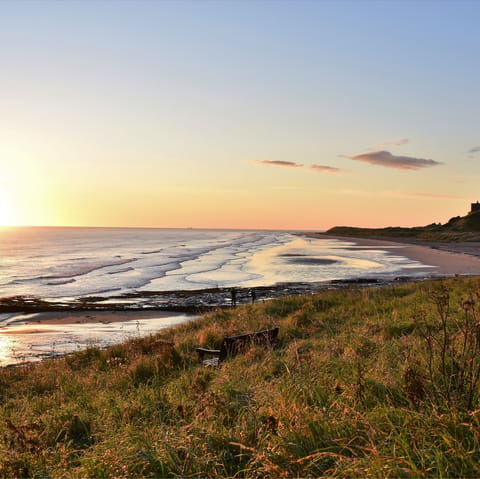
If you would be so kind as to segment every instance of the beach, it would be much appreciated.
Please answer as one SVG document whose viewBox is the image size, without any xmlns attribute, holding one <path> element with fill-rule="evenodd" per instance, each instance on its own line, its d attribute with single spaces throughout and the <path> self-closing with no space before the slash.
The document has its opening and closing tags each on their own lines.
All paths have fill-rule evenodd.
<svg viewBox="0 0 480 479">
<path fill-rule="evenodd" d="M 28 363 L 69 353 L 84 349 L 90 346 L 96 346 L 102 348 L 127 341 L 129 339 L 147 336 L 196 318 L 196 316 L 172 312 L 154 311 L 69 311 L 41 312 L 26 314 L 21 313 L 11 314 L 6 325 L 0 329 L 0 366 Z"/>
<path fill-rule="evenodd" d="M 182 313 L 193 315 L 219 307 L 230 307 L 230 289 L 224 288 L 207 290 L 159 292 L 151 293 L 151 297 L 161 297 L 165 307 L 158 307 L 153 310 L 129 310 L 121 300 L 116 304 L 113 300 L 108 304 L 85 304 L 82 308 L 70 306 L 63 311 L 43 311 L 39 310 L 30 314 L 19 315 L 13 324 L 32 325 L 61 325 L 70 324 L 83 325 L 91 323 L 103 323 L 122 322 L 174 317 Z M 396 238 L 392 240 L 373 238 L 334 236 L 317 233 L 302 233 L 303 237 L 338 240 L 351 242 L 363 248 L 381 249 L 427 265 L 423 268 L 417 268 L 417 277 L 432 278 L 459 275 L 480 275 L 480 256 L 475 255 L 476 251 L 480 255 L 480 243 L 446 243 L 420 242 L 413 239 L 407 240 Z M 291 294 L 301 294 L 325 288 L 325 284 L 316 283 L 312 284 L 300 283 L 296 284 L 281 284 L 268 287 L 255 288 L 258 301 Z M 247 303 L 251 301 L 250 288 L 238 288 L 237 299 L 239 303 Z M 381 279 L 384 281 L 395 281 L 399 275 L 395 277 Z M 336 285 L 341 285 L 343 281 L 335 281 Z M 371 284 L 377 283 L 373 277 Z M 350 283 L 356 281 L 344 281 Z"/>
<path fill-rule="evenodd" d="M 314 238 L 334 239 L 344 241 L 351 241 L 362 247 L 369 247 L 391 251 L 395 251 L 396 254 L 400 254 L 412 260 L 417 261 L 426 265 L 435 266 L 435 268 L 424 268 L 425 274 L 441 275 L 445 276 L 454 275 L 480 275 L 480 243 L 476 242 L 460 242 L 456 243 L 442 242 L 429 242 L 417 240 L 413 238 L 406 239 L 400 238 L 385 239 L 379 238 L 335 236 L 318 233 L 306 234 L 306 236 Z"/>
<path fill-rule="evenodd" d="M 89 296 L 74 298 L 47 298 L 31 296 L 4 297 L 0 299 L 2 354 L 0 364 L 10 364 L 40 359 L 72 351 L 94 344 L 104 347 L 134 336 L 144 336 L 198 317 L 203 313 L 217 309 L 232 307 L 232 286 L 214 288 L 155 290 L 135 290 L 109 296 Z M 268 301 L 277 297 L 310 294 L 321 290 L 348 288 L 355 286 L 386 286 L 403 281 L 415 281 L 459 275 L 480 275 L 480 244 L 464 243 L 428 243 L 415 240 L 333 236 L 320 233 L 298 233 L 291 242 L 275 245 L 269 251 L 275 252 L 275 256 L 267 256 L 267 261 L 281 260 L 282 267 L 288 267 L 292 273 L 301 268 L 311 272 L 310 279 L 303 281 L 292 274 L 291 281 L 278 281 L 273 277 L 263 286 L 235 286 L 235 299 L 237 305 Z M 351 269 L 362 257 L 395 265 L 391 270 L 371 270 L 369 261 L 367 269 Z M 325 240 L 325 248 L 316 249 L 314 239 Z M 332 272 L 330 276 L 321 276 L 329 267 Z M 104 281 L 108 281 L 112 275 L 106 275 Z M 183 284 L 177 280 L 172 285 Z"/>
<path fill-rule="evenodd" d="M 132 321 L 136 321 L 150 319 L 155 319 L 179 316 L 181 315 L 171 312 L 153 311 L 69 311 L 62 312 L 60 311 L 50 312 L 40 312 L 28 314 L 20 314 L 8 325 L 33 325 L 38 324 L 55 326 L 69 324 L 85 325 L 98 323 L 105 324 L 110 324 L 115 322 Z"/>
</svg>

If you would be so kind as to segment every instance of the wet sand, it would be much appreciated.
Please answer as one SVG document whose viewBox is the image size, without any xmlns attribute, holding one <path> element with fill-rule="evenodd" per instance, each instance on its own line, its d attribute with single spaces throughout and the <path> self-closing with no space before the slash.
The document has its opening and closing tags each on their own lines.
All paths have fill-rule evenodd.
<svg viewBox="0 0 480 479">
<path fill-rule="evenodd" d="M 57 325 L 76 324 L 80 325 L 101 323 L 108 324 L 116 322 L 133 321 L 157 318 L 168 318 L 182 315 L 179 313 L 160 311 L 68 311 L 62 312 L 55 312 L 41 312 L 30 314 L 20 314 L 16 316 L 9 322 L 9 326 L 32 325 L 36 324 L 47 325 Z M 0 334 L 14 333 L 8 330 L 6 331 L 0 331 Z M 26 333 L 28 329 L 22 329 L 21 332 Z M 33 328 L 30 332 L 36 332 Z M 41 332 L 47 331 L 42 328 Z M 18 333 L 18 330 L 13 331 Z"/>
<path fill-rule="evenodd" d="M 142 337 L 154 334 L 163 329 L 170 328 L 195 319 L 197 317 L 177 313 L 155 312 L 124 312 L 120 311 L 108 312 L 84 312 L 66 311 L 64 312 L 49 312 L 30 314 L 13 314 L 3 320 L 9 323 L 4 325 L 0 330 L 0 367 L 31 363 L 47 358 L 57 357 L 93 346 L 103 348 L 116 344 L 122 343 L 129 339 Z"/>
<path fill-rule="evenodd" d="M 314 238 L 337 239 L 339 240 L 353 242 L 360 246 L 366 247 L 371 246 L 375 248 L 390 251 L 395 254 L 404 256 L 408 258 L 430 266 L 435 266 L 435 268 L 421 268 L 417 271 L 424 272 L 427 276 L 434 275 L 446 276 L 453 275 L 480 275 L 480 257 L 474 254 L 480 255 L 480 243 L 459 243 L 423 242 L 413 239 L 404 239 L 398 238 L 386 239 L 359 237 L 336 236 L 313 233 L 305 235 Z"/>
<path fill-rule="evenodd" d="M 117 298 L 118 304 L 114 299 L 110 304 L 92 303 L 85 303 L 81 308 L 77 305 L 54 306 L 55 310 L 45 310 L 45 304 L 31 305 L 31 299 L 14 305 L 14 311 L 20 312 L 8 320 L 8 326 L 25 327 L 23 332 L 27 334 L 27 328 L 31 329 L 30 333 L 36 332 L 34 325 L 46 326 L 104 324 L 160 318 L 175 317 L 180 315 L 180 311 L 196 315 L 220 307 L 230 307 L 230 288 L 208 290 L 140 293 L 131 294 L 132 298 L 145 296 L 150 302 L 158 297 L 159 302 L 149 310 L 131 310 L 121 302 L 125 298 Z M 423 268 L 415 268 L 415 276 L 409 279 L 444 277 L 458 275 L 480 275 L 480 243 L 459 243 L 421 242 L 415 239 L 394 238 L 390 239 L 325 235 L 321 233 L 302 233 L 301 236 L 323 239 L 335 239 L 355 243 L 356 247 L 381 249 L 427 265 Z M 339 280 L 323 283 L 288 283 L 256 288 L 257 300 L 269 299 L 280 296 L 311 293 L 331 286 L 342 287 L 342 283 L 375 284 L 392 282 L 397 278 L 393 278 Z M 237 288 L 238 305 L 250 302 L 250 288 Z M 397 273 L 395 277 L 403 277 L 408 280 L 412 272 L 409 268 Z M 294 257 L 295 261 L 304 261 L 309 259 Z M 8 329 L 4 329 L 0 334 L 9 334 Z M 12 310 L 10 304 L 5 310 Z"/>
</svg>

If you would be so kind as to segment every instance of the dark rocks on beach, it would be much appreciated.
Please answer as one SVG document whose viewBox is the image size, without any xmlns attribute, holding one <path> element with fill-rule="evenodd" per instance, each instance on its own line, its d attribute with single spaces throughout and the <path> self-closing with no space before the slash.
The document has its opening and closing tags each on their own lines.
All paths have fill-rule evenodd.
<svg viewBox="0 0 480 479">
<path fill-rule="evenodd" d="M 126 293 L 122 295 L 105 297 L 101 296 L 93 296 L 74 299 L 67 301 L 63 299 L 58 301 L 24 296 L 18 296 L 7 298 L 0 298 L 0 313 L 20 312 L 27 313 L 63 311 L 164 311 L 197 314 L 214 310 L 218 308 L 231 307 L 231 288 L 210 288 L 212 289 L 165 291 L 147 291 Z M 251 288 L 235 288 L 236 294 L 236 301 L 238 305 L 251 303 L 253 297 L 257 302 L 280 297 L 312 293 L 325 289 L 370 286 L 382 286 L 392 284 L 402 278 L 391 280 L 375 278 L 357 278 L 355 279 L 344 279 L 327 282 L 301 283 L 278 283 L 274 285 Z"/>
<path fill-rule="evenodd" d="M 69 302 L 19 296 L 0 299 L 0 313 L 15 312 L 33 313 L 38 312 L 63 311 L 118 311 L 141 310 L 152 310 L 191 313 L 199 313 L 209 311 L 219 307 L 231 307 L 231 288 L 213 288 L 212 289 L 167 291 L 154 291 L 134 292 L 112 297 L 93 296 L 73 299 Z M 287 283 L 266 287 L 260 287 L 254 288 L 254 295 L 256 302 L 282 296 L 303 294 L 317 290 L 322 286 L 309 283 Z M 252 288 L 236 288 L 236 298 L 237 304 L 246 304 L 252 301 Z"/>
<path fill-rule="evenodd" d="M 331 282 L 334 284 L 377 284 L 381 281 L 377 278 L 354 278 L 352 279 L 332 280 Z"/>
</svg>

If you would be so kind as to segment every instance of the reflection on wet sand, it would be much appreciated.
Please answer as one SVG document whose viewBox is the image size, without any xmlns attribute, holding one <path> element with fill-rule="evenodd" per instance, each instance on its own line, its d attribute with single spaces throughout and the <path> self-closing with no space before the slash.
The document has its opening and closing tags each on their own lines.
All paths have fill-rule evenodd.
<svg viewBox="0 0 480 479">
<path fill-rule="evenodd" d="M 133 337 L 146 336 L 160 330 L 194 319 L 197 316 L 171 313 L 170 315 L 163 312 L 151 313 L 147 315 L 140 313 L 136 315 L 131 312 L 124 313 L 106 312 L 103 316 L 111 318 L 109 321 L 101 320 L 102 314 L 87 315 L 88 322 L 83 321 L 86 317 L 84 312 L 70 312 L 58 313 L 40 313 L 33 315 L 17 315 L 15 323 L 0 330 L 0 366 L 10 365 L 32 361 L 37 361 L 47 357 L 51 357 L 80 350 L 92 345 L 103 347 L 124 341 Z"/>
</svg>

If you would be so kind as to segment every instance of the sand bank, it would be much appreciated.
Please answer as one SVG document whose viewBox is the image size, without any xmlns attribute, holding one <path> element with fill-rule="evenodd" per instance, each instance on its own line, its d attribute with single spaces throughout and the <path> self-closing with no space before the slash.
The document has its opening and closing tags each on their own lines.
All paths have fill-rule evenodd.
<svg viewBox="0 0 480 479">
<path fill-rule="evenodd" d="M 36 324 L 49 325 L 60 325 L 73 324 L 82 325 L 91 323 L 96 324 L 100 323 L 104 324 L 108 324 L 116 322 L 137 321 L 147 319 L 152 319 L 167 318 L 179 316 L 184 316 L 179 313 L 160 311 L 67 311 L 63 312 L 42 312 L 30 314 L 20 314 L 16 316 L 9 322 L 9 326 L 15 325 L 15 326 Z M 42 329 L 42 332 L 46 331 Z"/>
<path fill-rule="evenodd" d="M 93 311 L 89 312 L 61 311 L 30 314 L 14 314 L 5 319 L 0 330 L 0 366 L 28 363 L 77 351 L 93 346 L 102 348 L 124 342 L 129 339 L 142 337 L 154 334 L 163 329 L 169 328 L 193 320 L 196 316 L 162 312 L 144 312 L 124 311 L 101 312 Z"/>
<path fill-rule="evenodd" d="M 429 266 L 434 266 L 434 268 L 428 267 L 419 269 L 418 272 L 423 272 L 427 275 L 480 275 L 480 257 L 473 254 L 477 253 L 480 254 L 480 244 L 464 243 L 459 243 L 419 242 L 414 240 L 415 244 L 408 240 L 397 239 L 391 240 L 358 237 L 336 236 L 312 233 L 306 235 L 313 238 L 327 238 L 353 242 L 360 246 L 369 247 L 389 251 L 397 255 L 401 255 Z"/>
</svg>

